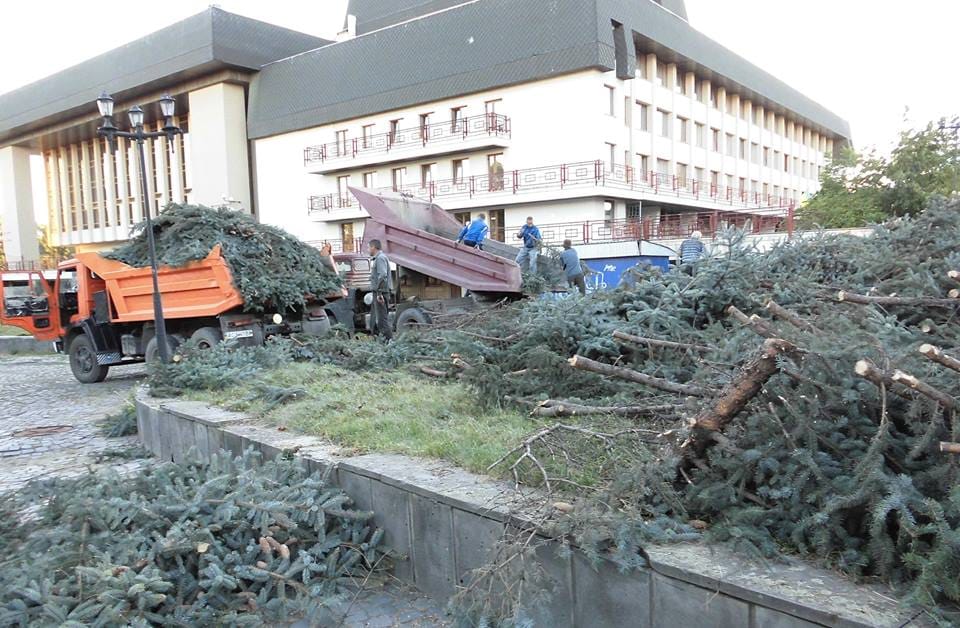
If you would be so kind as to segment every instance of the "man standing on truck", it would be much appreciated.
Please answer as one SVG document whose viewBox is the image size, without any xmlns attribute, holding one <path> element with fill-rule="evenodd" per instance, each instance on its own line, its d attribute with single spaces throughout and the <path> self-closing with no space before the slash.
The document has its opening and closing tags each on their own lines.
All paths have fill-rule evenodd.
<svg viewBox="0 0 960 628">
<path fill-rule="evenodd" d="M 516 262 L 520 267 L 522 272 L 525 261 L 529 260 L 529 273 L 536 274 L 537 268 L 538 248 L 542 240 L 542 237 L 538 227 L 535 226 L 533 217 L 527 217 L 526 223 L 517 234 L 516 237 L 523 240 L 523 245 L 519 253 L 516 258 Z"/>
<path fill-rule="evenodd" d="M 489 228 L 485 221 L 485 214 L 481 213 L 478 217 L 468 224 L 464 226 L 459 235 L 457 242 L 462 242 L 469 247 L 476 248 L 482 250 L 483 241 L 489 232 Z"/>
<path fill-rule="evenodd" d="M 389 299 L 393 289 L 389 258 L 382 250 L 382 243 L 377 239 L 371 239 L 369 243 L 369 252 L 371 259 L 370 285 L 373 298 L 371 314 L 371 332 L 376 336 L 381 336 L 388 341 L 392 339 L 392 330 L 389 322 L 388 307 Z"/>
<path fill-rule="evenodd" d="M 573 250 L 571 240 L 567 239 L 563 243 L 563 250 L 560 255 L 561 266 L 565 273 L 569 287 L 577 287 L 582 295 L 586 295 L 586 285 L 583 271 L 578 254 L 574 248 Z"/>
</svg>

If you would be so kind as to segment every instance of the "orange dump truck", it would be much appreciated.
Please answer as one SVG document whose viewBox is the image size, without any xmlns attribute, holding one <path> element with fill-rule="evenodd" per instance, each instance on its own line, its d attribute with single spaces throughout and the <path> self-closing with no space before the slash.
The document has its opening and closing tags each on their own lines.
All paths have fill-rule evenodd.
<svg viewBox="0 0 960 628">
<path fill-rule="evenodd" d="M 118 261 L 107 259 L 96 253 L 81 253 L 71 260 L 61 263 L 55 273 L 5 271 L 0 274 L 0 323 L 25 329 L 38 339 L 56 342 L 58 351 L 69 354 L 72 373 L 80 381 L 85 383 L 102 382 L 110 367 L 152 360 L 159 353 L 154 324 L 151 268 L 135 268 Z M 311 302 L 303 310 L 287 315 L 276 313 L 253 314 L 243 311 L 244 299 L 232 282 L 230 270 L 217 245 L 206 258 L 179 268 L 161 267 L 158 275 L 169 345 L 172 350 L 188 339 L 194 339 L 200 347 L 210 347 L 225 339 L 248 345 L 261 344 L 267 336 L 297 332 L 315 335 L 324 335 L 330 328 L 323 301 Z"/>
</svg>

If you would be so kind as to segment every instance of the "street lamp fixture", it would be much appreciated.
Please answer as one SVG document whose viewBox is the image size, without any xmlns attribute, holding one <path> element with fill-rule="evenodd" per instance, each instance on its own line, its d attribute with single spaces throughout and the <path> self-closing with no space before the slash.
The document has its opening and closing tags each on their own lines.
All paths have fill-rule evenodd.
<svg viewBox="0 0 960 628">
<path fill-rule="evenodd" d="M 119 131 L 113 121 L 114 99 L 104 91 L 96 101 L 101 118 L 101 124 L 97 131 L 99 136 L 107 138 L 112 152 L 116 150 L 116 137 L 123 137 L 135 141 L 138 147 L 141 187 L 141 196 L 152 276 L 155 336 L 158 346 L 159 357 L 163 363 L 169 362 L 171 357 L 167 337 L 159 284 L 155 239 L 152 222 L 146 169 L 144 143 L 146 139 L 166 137 L 173 152 L 173 139 L 183 131 L 174 124 L 174 119 L 176 100 L 167 93 L 160 100 L 161 113 L 164 118 L 164 126 L 160 132 L 144 132 L 144 111 L 138 104 L 127 112 L 132 131 L 127 132 Z"/>
</svg>

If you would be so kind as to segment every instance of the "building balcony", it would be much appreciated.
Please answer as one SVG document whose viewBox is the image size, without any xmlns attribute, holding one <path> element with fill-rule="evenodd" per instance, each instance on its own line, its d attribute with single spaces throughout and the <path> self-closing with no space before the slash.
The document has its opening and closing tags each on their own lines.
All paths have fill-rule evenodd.
<svg viewBox="0 0 960 628">
<path fill-rule="evenodd" d="M 382 189 L 429 200 L 453 209 L 478 204 L 522 202 L 511 198 L 536 195 L 552 200 L 601 195 L 630 198 L 643 201 L 676 202 L 692 206 L 720 210 L 734 209 L 741 210 L 794 207 L 793 199 L 779 196 L 767 195 L 738 188 L 720 186 L 713 183 L 658 173 L 641 171 L 619 164 L 609 165 L 602 161 L 589 161 L 479 175 L 432 181 L 417 185 Z M 336 193 L 309 197 L 308 208 L 311 215 L 329 214 L 347 209 L 355 210 L 358 206 L 352 195 Z"/>
<path fill-rule="evenodd" d="M 369 166 L 409 160 L 434 155 L 440 155 L 491 148 L 503 149 L 509 146 L 511 134 L 511 118 L 498 114 L 485 114 L 452 121 L 442 122 L 357 138 L 345 138 L 341 140 L 304 149 L 304 165 L 311 173 L 326 174 Z"/>
</svg>

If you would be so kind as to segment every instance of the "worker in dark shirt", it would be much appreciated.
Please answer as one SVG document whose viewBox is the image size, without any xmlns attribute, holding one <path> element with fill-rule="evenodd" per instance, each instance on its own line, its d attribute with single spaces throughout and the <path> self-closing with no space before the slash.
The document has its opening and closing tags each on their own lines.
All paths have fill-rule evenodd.
<svg viewBox="0 0 960 628">
<path fill-rule="evenodd" d="M 370 283 L 373 300 L 371 307 L 371 332 L 376 336 L 381 336 L 387 340 L 392 339 L 392 329 L 389 322 L 388 306 L 393 287 L 389 259 L 383 251 L 381 241 L 372 238 L 369 243 L 369 253 L 371 257 L 371 266 Z"/>
<path fill-rule="evenodd" d="M 586 288 L 584 275 L 578 254 L 574 248 L 573 250 L 571 240 L 568 239 L 563 241 L 563 250 L 560 254 L 561 267 L 565 273 L 569 287 L 576 287 L 582 295 L 586 295 Z"/>
<path fill-rule="evenodd" d="M 537 269 L 537 260 L 542 237 L 539 229 L 535 226 L 533 217 L 527 217 L 526 223 L 517 234 L 516 237 L 523 240 L 523 245 L 519 253 L 516 258 L 516 262 L 520 267 L 522 272 L 525 261 L 529 261 L 529 272 L 536 275 Z"/>
</svg>

